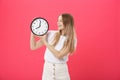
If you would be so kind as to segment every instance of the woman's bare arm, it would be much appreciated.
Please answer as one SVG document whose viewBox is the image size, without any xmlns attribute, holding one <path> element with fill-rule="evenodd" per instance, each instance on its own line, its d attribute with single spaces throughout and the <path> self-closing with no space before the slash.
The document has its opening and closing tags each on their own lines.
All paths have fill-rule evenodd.
<svg viewBox="0 0 120 80">
<path fill-rule="evenodd" d="M 59 51 L 57 50 L 51 45 L 46 42 L 44 42 L 44 43 L 49 50 L 59 59 L 61 59 L 70 52 L 69 51 L 66 47 L 66 49 L 62 49 Z"/>
<path fill-rule="evenodd" d="M 41 39 L 37 41 L 35 41 L 35 36 L 31 31 L 30 42 L 30 46 L 31 50 L 35 50 L 39 48 L 43 45 L 43 43 Z"/>
</svg>

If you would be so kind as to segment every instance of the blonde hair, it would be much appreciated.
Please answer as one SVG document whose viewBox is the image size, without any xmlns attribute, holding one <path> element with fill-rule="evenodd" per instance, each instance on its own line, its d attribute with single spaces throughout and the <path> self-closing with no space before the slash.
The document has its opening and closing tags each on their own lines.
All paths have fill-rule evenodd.
<svg viewBox="0 0 120 80">
<path fill-rule="evenodd" d="M 66 38 L 67 37 L 66 41 L 64 43 L 63 49 L 68 48 L 70 54 L 73 53 L 74 49 L 75 51 L 75 36 L 76 38 L 75 34 L 74 25 L 74 21 L 73 17 L 69 14 L 67 13 L 63 13 L 65 14 L 61 14 L 63 22 L 63 24 L 65 28 L 64 27 L 65 32 L 64 30 L 65 34 Z M 56 45 L 58 42 L 61 35 L 61 31 L 60 29 L 58 33 L 57 31 L 52 42 L 52 45 L 55 46 L 56 46 Z"/>
</svg>

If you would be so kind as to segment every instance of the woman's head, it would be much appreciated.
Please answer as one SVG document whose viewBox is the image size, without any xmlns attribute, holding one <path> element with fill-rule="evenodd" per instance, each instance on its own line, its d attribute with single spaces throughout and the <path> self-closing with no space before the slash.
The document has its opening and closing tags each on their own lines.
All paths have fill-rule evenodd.
<svg viewBox="0 0 120 80">
<path fill-rule="evenodd" d="M 58 30 L 61 31 L 59 30 L 64 30 L 65 34 L 68 35 L 69 35 L 70 32 L 67 32 L 73 30 L 74 25 L 74 21 L 72 15 L 71 15 L 67 13 L 64 13 L 62 14 L 58 17 L 58 28 L 59 26 Z"/>
</svg>

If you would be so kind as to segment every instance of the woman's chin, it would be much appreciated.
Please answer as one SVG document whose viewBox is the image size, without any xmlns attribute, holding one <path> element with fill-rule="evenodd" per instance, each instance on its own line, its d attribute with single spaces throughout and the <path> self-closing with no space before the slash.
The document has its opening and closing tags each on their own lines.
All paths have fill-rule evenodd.
<svg viewBox="0 0 120 80">
<path fill-rule="evenodd" d="M 61 30 L 61 28 L 58 28 L 58 30 Z"/>
</svg>

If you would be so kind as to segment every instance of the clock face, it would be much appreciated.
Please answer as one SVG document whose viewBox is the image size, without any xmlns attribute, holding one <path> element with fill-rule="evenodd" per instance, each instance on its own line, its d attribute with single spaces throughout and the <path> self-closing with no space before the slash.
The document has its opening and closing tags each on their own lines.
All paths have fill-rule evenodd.
<svg viewBox="0 0 120 80">
<path fill-rule="evenodd" d="M 41 36 L 47 33 L 48 29 L 49 29 L 49 25 L 46 19 L 39 17 L 37 18 L 36 18 L 32 21 L 30 26 L 32 33 L 36 35 Z"/>
</svg>

